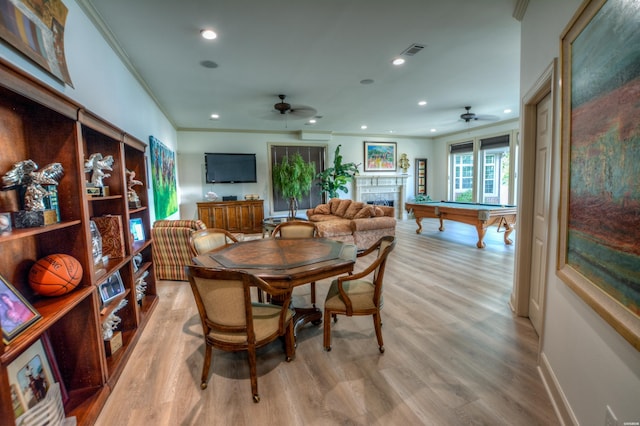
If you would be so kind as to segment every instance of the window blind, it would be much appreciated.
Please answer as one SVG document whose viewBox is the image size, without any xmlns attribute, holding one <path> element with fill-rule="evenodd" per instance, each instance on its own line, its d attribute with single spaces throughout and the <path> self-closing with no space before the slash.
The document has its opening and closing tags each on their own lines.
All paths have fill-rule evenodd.
<svg viewBox="0 0 640 426">
<path fill-rule="evenodd" d="M 458 153 L 469 152 L 473 152 L 473 141 L 467 141 L 469 142 L 464 142 L 450 145 L 450 153 Z"/>
<path fill-rule="evenodd" d="M 508 147 L 510 139 L 508 134 L 499 136 L 483 139 L 480 140 L 480 149 L 483 150 L 497 148 Z"/>
</svg>

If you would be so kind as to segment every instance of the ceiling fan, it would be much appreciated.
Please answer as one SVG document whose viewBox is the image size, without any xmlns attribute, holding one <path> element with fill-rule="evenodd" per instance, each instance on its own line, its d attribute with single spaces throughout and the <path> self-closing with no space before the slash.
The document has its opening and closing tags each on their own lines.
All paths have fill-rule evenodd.
<svg viewBox="0 0 640 426">
<path fill-rule="evenodd" d="M 275 104 L 274 105 L 274 109 L 281 115 L 293 116 L 301 119 L 313 117 L 318 111 L 312 107 L 299 105 L 300 106 L 293 106 L 285 101 L 286 95 L 282 94 L 279 94 L 278 97 L 281 101 Z"/>
<path fill-rule="evenodd" d="M 470 123 L 472 121 L 482 120 L 491 121 L 495 121 L 499 119 L 499 117 L 494 115 L 478 115 L 470 111 L 472 107 L 470 106 L 466 106 L 463 108 L 467 111 L 460 115 L 460 119 L 464 120 L 466 123 Z"/>
</svg>

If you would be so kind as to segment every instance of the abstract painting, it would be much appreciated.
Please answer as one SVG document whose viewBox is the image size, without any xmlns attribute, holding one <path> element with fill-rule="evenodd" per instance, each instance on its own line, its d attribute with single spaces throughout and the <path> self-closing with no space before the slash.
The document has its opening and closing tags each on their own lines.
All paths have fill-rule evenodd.
<svg viewBox="0 0 640 426">
<path fill-rule="evenodd" d="M 562 45 L 563 77 L 562 178 L 559 276 L 599 314 L 636 348 L 640 350 L 640 77 L 640 32 L 636 30 L 640 17 L 640 8 L 633 2 L 621 0 L 596 0 L 590 2 L 580 11 L 563 36 Z"/>
<path fill-rule="evenodd" d="M 0 37 L 58 79 L 73 87 L 66 63 L 64 44 L 64 30 L 68 10 L 61 0 L 0 0 Z"/>
<path fill-rule="evenodd" d="M 155 216 L 156 220 L 164 219 L 178 211 L 177 183 L 176 170 L 176 162 L 175 153 L 168 148 L 153 136 L 150 137 L 152 180 L 154 199 Z"/>
</svg>

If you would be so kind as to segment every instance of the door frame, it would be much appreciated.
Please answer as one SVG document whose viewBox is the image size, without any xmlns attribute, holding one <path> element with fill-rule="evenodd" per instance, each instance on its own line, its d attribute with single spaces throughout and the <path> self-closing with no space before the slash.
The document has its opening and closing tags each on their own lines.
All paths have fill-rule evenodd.
<svg viewBox="0 0 640 426">
<path fill-rule="evenodd" d="M 510 300 L 511 308 L 517 316 L 528 317 L 531 280 L 531 271 L 532 249 L 534 214 L 534 198 L 526 196 L 535 190 L 535 162 L 522 160 L 526 158 L 535 158 L 536 151 L 537 105 L 546 95 L 551 94 L 552 110 L 551 126 L 552 130 L 549 152 L 551 153 L 550 182 L 554 182 L 553 176 L 554 164 L 557 160 L 553 155 L 556 151 L 558 133 L 557 129 L 558 103 L 558 61 L 555 57 L 531 88 L 522 98 L 521 117 L 521 131 L 518 173 L 519 177 L 518 202 L 518 217 L 516 228 L 518 239 L 515 256 L 513 291 Z M 546 306 L 546 290 L 550 268 L 546 267 L 547 274 L 544 278 L 545 284 L 543 313 Z M 543 314 L 538 341 L 542 341 L 542 337 L 546 315 Z M 547 234 L 551 236 L 552 217 L 550 213 Z M 551 262 L 549 254 L 552 250 L 547 250 L 546 262 L 548 267 Z M 548 248 L 554 242 L 548 241 Z M 554 203 L 550 202 L 549 207 Z"/>
</svg>

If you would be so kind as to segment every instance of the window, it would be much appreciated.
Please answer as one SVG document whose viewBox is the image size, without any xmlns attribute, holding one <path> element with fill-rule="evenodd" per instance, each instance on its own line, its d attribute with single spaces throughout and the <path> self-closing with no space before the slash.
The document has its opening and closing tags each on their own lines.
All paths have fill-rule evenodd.
<svg viewBox="0 0 640 426">
<path fill-rule="evenodd" d="M 508 134 L 480 140 L 480 158 L 483 174 L 481 184 L 482 189 L 480 202 L 491 204 L 509 204 L 509 172 L 510 168 L 509 159 L 510 147 L 509 143 L 510 139 Z"/>
<path fill-rule="evenodd" d="M 451 178 L 450 185 L 450 200 L 461 202 L 477 202 L 491 204 L 511 204 L 510 200 L 515 200 L 515 195 L 510 193 L 514 181 L 511 176 L 510 149 L 510 134 L 478 139 L 449 145 Z"/>
<path fill-rule="evenodd" d="M 455 201 L 465 201 L 469 202 L 473 200 L 474 165 L 473 164 L 473 142 L 465 142 L 459 144 L 451 145 L 450 148 L 453 175 L 452 184 L 452 195 L 451 199 Z"/>
<path fill-rule="evenodd" d="M 272 144 L 270 147 L 270 161 L 272 165 L 281 161 L 284 156 L 292 155 L 297 152 L 301 154 L 304 160 L 308 162 L 314 162 L 316 167 L 316 174 L 324 170 L 325 146 L 299 145 L 278 145 Z M 320 188 L 317 184 L 317 179 L 312 182 L 311 190 L 309 194 L 298 201 L 298 212 L 303 214 L 308 209 L 314 207 L 322 202 L 323 198 Z M 273 189 L 273 185 L 271 185 L 272 193 L 272 212 L 277 213 L 287 212 L 289 208 L 289 200 L 282 199 L 281 195 Z"/>
</svg>

